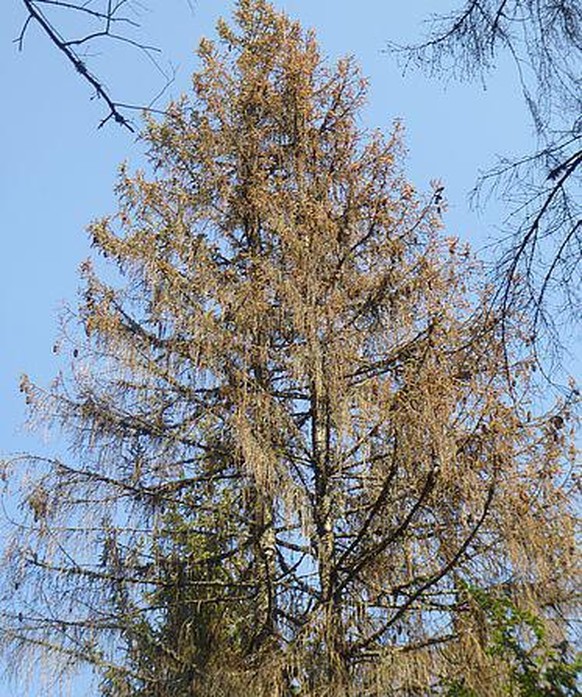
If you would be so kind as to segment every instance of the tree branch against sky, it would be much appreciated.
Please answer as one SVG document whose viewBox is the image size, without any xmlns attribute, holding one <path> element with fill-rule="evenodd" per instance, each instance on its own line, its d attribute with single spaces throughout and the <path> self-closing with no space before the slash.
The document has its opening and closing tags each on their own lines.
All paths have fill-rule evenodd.
<svg viewBox="0 0 582 697">
<path fill-rule="evenodd" d="M 159 59 L 160 50 L 155 46 L 144 42 L 140 35 L 139 17 L 148 7 L 139 0 L 99 0 L 92 2 L 77 0 L 20 0 L 27 14 L 19 35 L 15 40 L 19 50 L 23 50 L 28 33 L 33 26 L 37 27 L 88 85 L 93 93 L 93 98 L 103 100 L 107 114 L 99 123 L 99 128 L 111 120 L 132 132 L 134 128 L 130 114 L 134 110 L 150 109 L 171 83 L 171 75 L 161 67 Z M 108 86 L 106 77 L 91 66 L 94 52 L 105 46 L 105 51 L 110 50 L 110 44 L 121 44 L 142 53 L 163 78 L 164 82 L 157 95 L 149 95 L 148 104 L 130 104 L 114 94 Z M 184 0 L 192 8 L 191 0 Z"/>
<path fill-rule="evenodd" d="M 518 74 L 525 102 L 538 138 L 538 149 L 520 156 L 507 156 L 482 177 L 474 194 L 501 196 L 510 205 L 503 235 L 497 245 L 497 294 L 502 316 L 513 305 L 525 310 L 535 335 L 542 329 L 554 330 L 572 321 L 580 322 L 582 239 L 582 5 L 576 0 L 468 0 L 456 12 L 432 18 L 433 33 L 421 44 L 392 48 L 405 57 L 406 64 L 413 63 L 431 74 L 486 81 L 502 57 L 510 57 Z"/>
</svg>

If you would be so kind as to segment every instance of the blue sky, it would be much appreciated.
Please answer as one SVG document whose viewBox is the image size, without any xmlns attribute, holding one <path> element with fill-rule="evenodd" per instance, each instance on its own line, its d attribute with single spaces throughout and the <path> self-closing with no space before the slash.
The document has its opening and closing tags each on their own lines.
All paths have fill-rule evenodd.
<svg viewBox="0 0 582 697">
<path fill-rule="evenodd" d="M 21 0 L 7 0 L 0 11 L 0 73 L 3 107 L 0 111 L 0 140 L 3 155 L 0 170 L 0 204 L 2 235 L 0 265 L 0 454 L 42 447 L 21 429 L 24 413 L 17 385 L 22 371 L 41 384 L 48 384 L 60 366 L 51 349 L 57 336 L 59 308 L 76 300 L 79 264 L 90 252 L 84 229 L 91 219 L 114 210 L 113 188 L 118 164 L 124 160 L 139 165 L 141 148 L 134 136 L 111 123 L 97 131 L 96 126 L 106 113 L 102 104 L 90 100 L 90 89 L 33 25 L 20 54 L 12 40 L 19 34 L 25 15 Z M 316 30 L 324 53 L 332 59 L 348 53 L 357 57 L 370 81 L 369 104 L 364 117 L 368 126 L 388 129 L 395 118 L 403 119 L 409 151 L 407 170 L 412 181 L 421 189 L 428 189 L 430 179 L 442 179 L 450 206 L 445 219 L 448 233 L 469 240 L 478 250 L 499 234 L 504 209 L 494 201 L 482 215 L 469 210 L 467 196 L 479 172 L 494 163 L 496 154 L 520 153 L 532 147 L 532 133 L 512 66 L 501 65 L 485 89 L 478 83 L 437 82 L 412 71 L 404 76 L 392 57 L 383 50 L 389 40 L 403 43 L 419 39 L 427 28 L 422 23 L 431 9 L 444 10 L 457 6 L 460 0 L 389 2 L 379 0 L 276 0 L 274 4 Z M 196 64 L 193 51 L 200 37 L 212 35 L 216 18 L 229 15 L 232 3 L 221 0 L 196 0 L 191 9 L 187 0 L 144 1 L 155 10 L 141 15 L 142 37 L 162 49 L 161 64 L 176 70 L 176 79 L 167 97 L 188 89 L 189 77 Z M 95 65 L 119 100 L 142 104 L 153 97 L 164 82 L 153 66 L 133 51 L 114 50 L 106 43 Z M 20 697 L 21 692 L 0 682 L 0 697 Z M 84 693 L 82 684 L 73 689 L 73 697 Z"/>
</svg>

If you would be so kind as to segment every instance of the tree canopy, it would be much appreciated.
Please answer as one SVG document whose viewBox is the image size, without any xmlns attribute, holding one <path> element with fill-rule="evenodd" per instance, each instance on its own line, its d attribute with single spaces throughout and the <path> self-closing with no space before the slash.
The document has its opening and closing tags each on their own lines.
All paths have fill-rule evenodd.
<svg viewBox="0 0 582 697">
<path fill-rule="evenodd" d="M 550 337 L 555 348 L 579 319 L 580 255 L 580 173 L 582 168 L 580 74 L 582 54 L 582 11 L 578 0 L 466 0 L 451 13 L 431 16 L 433 30 L 425 41 L 403 47 L 393 42 L 392 48 L 404 55 L 406 64 L 413 63 L 433 74 L 485 81 L 504 55 L 513 61 L 538 140 L 531 152 L 504 155 L 480 177 L 472 193 L 477 204 L 492 195 L 507 204 L 507 215 L 501 226 L 494 266 L 498 305 L 503 317 L 521 309 L 530 324 L 532 336 L 540 337 L 539 348 L 551 346 L 544 340 Z M 170 72 L 160 66 L 158 49 L 144 40 L 138 21 L 142 4 L 133 0 L 86 2 L 79 0 L 20 0 L 26 17 L 16 42 L 21 50 L 30 26 L 35 24 L 106 107 L 99 127 L 112 120 L 132 132 L 135 125 L 131 115 L 145 107 L 152 113 L 162 113 L 155 105 L 173 81 Z M 93 48 L 104 42 L 110 47 L 120 44 L 143 53 L 163 76 L 163 84 L 148 106 L 127 102 L 108 87 L 105 77 L 93 65 Z M 548 367 L 548 360 L 538 361 Z"/>
<path fill-rule="evenodd" d="M 202 40 L 192 92 L 170 106 L 163 120 L 148 119 L 142 136 L 150 164 L 146 172 L 120 171 L 117 212 L 90 225 L 91 241 L 110 270 L 85 262 L 79 311 L 71 314 L 58 349 L 72 363 L 47 391 L 23 377 L 22 386 L 34 422 L 59 430 L 70 447 L 65 455 L 25 455 L 5 462 L 4 480 L 21 504 L 12 517 L 2 573 L 0 647 L 18 675 L 42 657 L 58 676 L 88 665 L 105 696 L 382 696 L 450 694 L 460 686 L 483 697 L 500 695 L 515 674 L 513 664 L 492 653 L 485 598 L 500 597 L 540 623 L 549 642 L 567 641 L 566 613 L 574 601 L 574 517 L 571 508 L 571 415 L 567 402 L 540 412 L 530 357 L 515 316 L 515 345 L 505 343 L 476 259 L 457 239 L 443 235 L 439 191 L 420 195 L 404 177 L 402 133 L 398 123 L 388 135 L 363 129 L 359 117 L 367 86 L 352 58 L 330 65 L 320 55 L 315 37 L 263 0 L 239 0 L 232 26 L 220 21 L 217 41 Z"/>
</svg>

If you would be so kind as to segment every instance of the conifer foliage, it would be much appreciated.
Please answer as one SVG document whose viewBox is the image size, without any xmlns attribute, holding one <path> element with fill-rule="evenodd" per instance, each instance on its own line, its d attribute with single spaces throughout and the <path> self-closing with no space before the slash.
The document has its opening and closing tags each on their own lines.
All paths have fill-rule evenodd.
<svg viewBox="0 0 582 697">
<path fill-rule="evenodd" d="M 331 66 L 320 55 L 314 36 L 261 0 L 239 0 L 232 27 L 221 21 L 216 42 L 203 40 L 192 93 L 172 105 L 163 121 L 148 120 L 143 134 L 150 171 L 119 174 L 119 212 L 90 226 L 93 247 L 119 271 L 105 278 L 86 262 L 81 303 L 60 346 L 73 365 L 47 392 L 24 379 L 22 385 L 33 419 L 61 430 L 70 446 L 66 457 L 24 456 L 6 463 L 6 485 L 20 496 L 4 558 L 1 639 L 5 657 L 20 674 L 38 656 L 59 675 L 89 665 L 97 677 L 100 694 L 110 697 L 373 696 L 446 694 L 462 685 L 480 695 L 499 695 L 512 672 L 488 651 L 487 623 L 470 587 L 503 594 L 524 611 L 540 617 L 555 642 L 565 639 L 561 612 L 572 594 L 572 521 L 567 493 L 568 405 L 544 415 L 526 415 L 534 396 L 527 354 L 502 346 L 471 256 L 455 239 L 441 236 L 440 197 L 420 196 L 402 175 L 403 148 L 398 124 L 389 135 L 363 130 L 359 118 L 367 87 L 351 58 Z"/>
</svg>

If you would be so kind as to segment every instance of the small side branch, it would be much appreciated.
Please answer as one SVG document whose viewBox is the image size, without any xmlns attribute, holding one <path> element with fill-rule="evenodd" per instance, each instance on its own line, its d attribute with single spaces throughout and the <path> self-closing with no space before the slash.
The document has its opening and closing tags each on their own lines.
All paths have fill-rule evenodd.
<svg viewBox="0 0 582 697">
<path fill-rule="evenodd" d="M 137 23 L 130 18 L 117 14 L 126 1 L 108 2 L 106 9 L 101 10 L 90 7 L 87 3 L 76 3 L 63 0 L 22 0 L 27 15 L 19 35 L 15 40 L 19 50 L 23 50 L 25 37 L 30 24 L 36 23 L 48 39 L 65 57 L 84 81 L 90 85 L 95 95 L 105 102 L 108 112 L 98 125 L 99 129 L 111 120 L 131 132 L 135 130 L 131 120 L 125 115 L 124 110 L 134 108 L 115 100 L 109 90 L 99 76 L 90 70 L 78 51 L 79 47 L 89 45 L 93 40 L 105 38 L 124 43 L 145 52 L 150 59 L 154 61 L 152 53 L 160 51 L 155 47 L 144 44 L 114 31 L 113 27 L 123 25 L 137 28 Z M 76 15 L 82 16 L 93 22 L 97 21 L 101 23 L 100 30 L 88 32 L 84 35 L 69 39 L 62 35 L 58 27 L 44 10 L 53 8 L 64 10 Z"/>
</svg>

